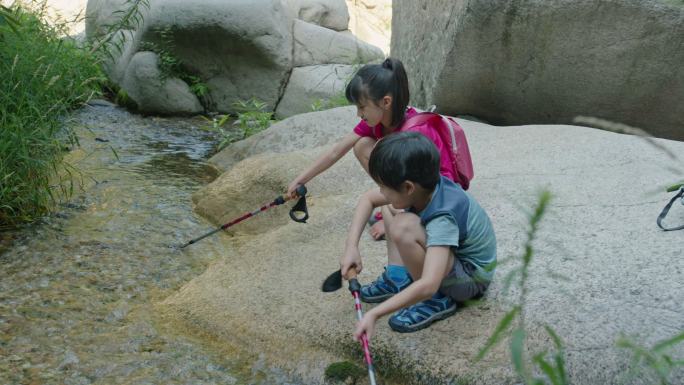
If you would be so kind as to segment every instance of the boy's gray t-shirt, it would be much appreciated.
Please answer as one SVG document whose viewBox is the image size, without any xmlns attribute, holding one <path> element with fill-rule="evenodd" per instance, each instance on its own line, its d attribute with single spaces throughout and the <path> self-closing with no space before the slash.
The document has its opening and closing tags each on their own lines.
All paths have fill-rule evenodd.
<svg viewBox="0 0 684 385">
<path fill-rule="evenodd" d="M 470 263 L 476 267 L 476 277 L 485 281 L 491 281 L 493 277 L 493 269 L 496 258 L 496 238 L 490 220 L 479 204 L 469 194 L 465 193 L 468 198 L 469 206 L 466 223 L 466 238 L 459 244 L 460 229 L 454 218 L 449 215 L 440 215 L 429 221 L 426 225 L 427 247 L 436 246 L 450 246 L 456 258 Z"/>
</svg>

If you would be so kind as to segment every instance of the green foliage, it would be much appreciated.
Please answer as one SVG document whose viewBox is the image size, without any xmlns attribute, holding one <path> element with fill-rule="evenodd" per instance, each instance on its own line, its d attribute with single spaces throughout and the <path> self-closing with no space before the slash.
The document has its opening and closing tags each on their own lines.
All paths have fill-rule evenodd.
<svg viewBox="0 0 684 385">
<path fill-rule="evenodd" d="M 15 33 L 18 33 L 17 26 L 18 28 L 18 22 L 12 14 L 12 10 L 6 6 L 0 5 L 0 28 L 6 25 Z"/>
<path fill-rule="evenodd" d="M 117 21 L 111 24 L 103 26 L 103 31 L 91 41 L 89 51 L 101 60 L 114 60 L 114 56 L 122 54 L 123 46 L 127 38 L 126 31 L 139 28 L 143 22 L 143 9 L 149 9 L 149 0 L 126 0 L 122 8 L 113 13 Z"/>
<path fill-rule="evenodd" d="M 350 105 L 349 101 L 346 98 L 344 91 L 334 96 L 329 99 L 318 99 L 314 101 L 311 105 L 311 111 L 320 111 L 338 107 Z"/>
<path fill-rule="evenodd" d="M 508 337 L 512 364 L 518 376 L 525 384 L 536 385 L 550 384 L 555 385 L 565 385 L 569 383 L 565 369 L 564 354 L 564 347 L 562 341 L 551 327 L 544 326 L 554 344 L 555 350 L 550 353 L 546 351 L 538 352 L 528 359 L 526 343 L 525 305 L 528 292 L 527 282 L 529 269 L 534 258 L 534 249 L 533 245 L 542 219 L 552 198 L 550 192 L 544 191 L 540 193 L 535 210 L 529 214 L 528 223 L 527 239 L 523 247 L 524 252 L 517 260 L 521 266 L 512 269 L 504 279 L 506 289 L 513 283 L 517 284 L 519 295 L 517 302 L 501 319 L 495 330 L 477 356 L 477 360 L 481 360 L 493 347 Z M 534 372 L 540 372 L 542 376 L 535 375 Z M 509 332 L 512 326 L 513 330 Z"/>
<path fill-rule="evenodd" d="M 658 384 L 665 385 L 669 384 L 669 375 L 676 369 L 684 366 L 684 358 L 676 359 L 670 355 L 669 350 L 675 346 L 684 342 L 684 331 L 666 340 L 657 343 L 650 348 L 644 347 L 625 337 L 621 337 L 617 342 L 617 346 L 631 351 L 633 355 L 630 374 L 634 375 L 636 371 L 647 369 L 658 378 Z"/>
<path fill-rule="evenodd" d="M 218 150 L 222 149 L 229 144 L 241 139 L 234 133 L 236 132 L 225 128 L 224 125 L 228 122 L 231 117 L 230 115 L 221 115 L 223 116 L 214 117 L 210 119 L 203 116 L 202 118 L 206 120 L 210 124 L 202 127 L 207 130 L 214 131 L 220 134 L 221 140 L 218 145 Z"/>
<path fill-rule="evenodd" d="M 332 363 L 326 368 L 325 373 L 325 377 L 330 380 L 345 381 L 350 378 L 354 384 L 358 378 L 359 379 L 367 373 L 364 369 L 353 363 L 348 361 L 342 361 L 340 362 Z"/>
<path fill-rule="evenodd" d="M 242 134 L 241 140 L 264 130 L 269 127 L 273 118 L 273 112 L 266 112 L 267 104 L 255 98 L 252 98 L 246 101 L 238 101 L 232 104 L 237 112 L 238 110 L 236 122 Z"/>
<path fill-rule="evenodd" d="M 182 62 L 173 53 L 175 46 L 173 39 L 173 31 L 169 28 L 165 28 L 154 31 L 159 35 L 159 44 L 152 42 L 142 42 L 139 49 L 142 51 L 148 51 L 155 52 L 159 58 L 159 68 L 163 79 L 174 77 L 180 78 L 188 84 L 191 90 L 203 103 L 206 107 L 209 88 L 207 84 L 202 81 L 200 77 L 192 74 Z"/>
<path fill-rule="evenodd" d="M 203 118 L 210 123 L 203 128 L 220 133 L 222 139 L 218 146 L 220 150 L 229 144 L 243 139 L 262 131 L 270 126 L 273 121 L 273 112 L 267 112 L 268 106 L 266 103 L 254 98 L 247 100 L 240 100 L 233 103 L 233 106 L 237 112 L 237 117 L 233 122 L 233 126 L 231 130 L 224 127 L 232 116 L 226 115 L 215 117 L 211 119 Z"/>
<path fill-rule="evenodd" d="M 78 143 L 76 136 L 63 126 L 63 119 L 69 110 L 82 104 L 99 92 L 103 76 L 95 56 L 78 48 L 72 40 L 59 38 L 64 25 L 48 25 L 44 14 L 15 5 L 10 8 L 3 8 L 3 20 L 13 19 L 14 29 L 6 22 L 0 25 L 0 85 L 0 227 L 6 227 L 32 221 L 48 212 L 58 196 L 68 196 L 74 189 L 70 178 L 59 179 L 58 171 L 65 146 Z M 67 174 L 73 171 L 67 167 Z"/>
<path fill-rule="evenodd" d="M 666 188 L 666 191 L 669 192 L 673 192 L 678 190 L 684 187 L 684 181 L 681 181 Z"/>
</svg>

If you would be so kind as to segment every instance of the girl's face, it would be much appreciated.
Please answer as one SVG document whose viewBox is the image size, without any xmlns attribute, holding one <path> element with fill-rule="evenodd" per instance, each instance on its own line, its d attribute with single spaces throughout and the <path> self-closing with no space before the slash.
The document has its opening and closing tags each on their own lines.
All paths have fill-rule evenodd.
<svg viewBox="0 0 684 385">
<path fill-rule="evenodd" d="M 363 99 L 358 103 L 356 104 L 357 110 L 357 116 L 367 123 L 369 126 L 373 127 L 381 123 L 387 128 L 391 120 L 391 96 L 385 96 L 385 97 L 377 102 L 378 103 L 372 101 L 367 98 Z"/>
</svg>

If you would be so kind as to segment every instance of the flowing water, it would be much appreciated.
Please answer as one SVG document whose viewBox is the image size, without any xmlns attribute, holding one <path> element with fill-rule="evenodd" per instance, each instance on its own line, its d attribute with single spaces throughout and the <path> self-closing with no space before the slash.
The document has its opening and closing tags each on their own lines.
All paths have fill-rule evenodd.
<svg viewBox="0 0 684 385">
<path fill-rule="evenodd" d="M 203 121 L 191 119 L 142 118 L 101 102 L 77 112 L 67 124 L 74 125 L 81 138 L 81 146 L 67 156 L 82 184 L 74 188 L 74 198 L 55 215 L 38 225 L 10 234 L 1 234 L 0 258 L 0 384 L 289 384 L 287 377 L 277 369 L 208 349 L 188 338 L 173 333 L 155 317 L 153 306 L 203 271 L 206 264 L 226 253 L 216 236 L 179 251 L 176 246 L 212 228 L 192 212 L 190 194 L 216 177 L 216 172 L 204 162 L 215 149 L 218 138 L 201 128 Z"/>
</svg>

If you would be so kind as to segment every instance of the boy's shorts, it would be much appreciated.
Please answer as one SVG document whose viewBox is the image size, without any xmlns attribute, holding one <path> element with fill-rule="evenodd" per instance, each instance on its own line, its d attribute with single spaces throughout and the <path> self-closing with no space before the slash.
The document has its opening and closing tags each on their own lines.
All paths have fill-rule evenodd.
<svg viewBox="0 0 684 385">
<path fill-rule="evenodd" d="M 443 295 L 448 296 L 456 302 L 464 302 L 468 300 L 481 298 L 487 290 L 490 282 L 479 280 L 473 276 L 477 268 L 469 262 L 463 262 L 458 258 L 454 258 L 454 264 L 452 270 L 443 280 L 439 290 Z"/>
</svg>

